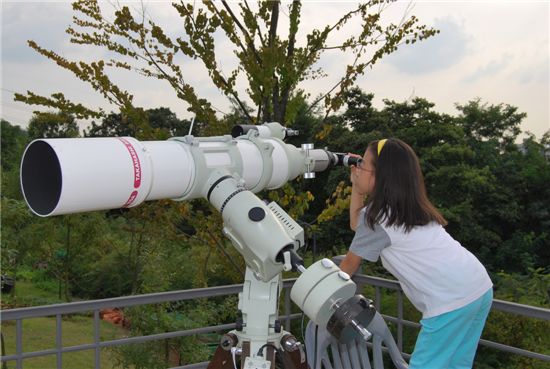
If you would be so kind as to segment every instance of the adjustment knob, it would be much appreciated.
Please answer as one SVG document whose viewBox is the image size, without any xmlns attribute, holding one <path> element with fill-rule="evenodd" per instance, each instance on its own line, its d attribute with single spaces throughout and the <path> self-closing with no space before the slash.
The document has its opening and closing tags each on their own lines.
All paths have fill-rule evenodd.
<svg viewBox="0 0 550 369">
<path fill-rule="evenodd" d="M 280 333 L 282 328 L 280 320 L 275 320 L 274 325 L 274 329 L 275 333 Z"/>
<path fill-rule="evenodd" d="M 264 219 L 266 214 L 265 215 L 265 210 L 260 207 L 254 207 L 249 210 L 248 215 L 249 219 L 255 222 L 258 222 Z"/>
<path fill-rule="evenodd" d="M 242 317 L 240 317 L 236 319 L 236 330 L 238 331 L 242 331 L 243 329 L 244 324 L 243 321 Z"/>
</svg>

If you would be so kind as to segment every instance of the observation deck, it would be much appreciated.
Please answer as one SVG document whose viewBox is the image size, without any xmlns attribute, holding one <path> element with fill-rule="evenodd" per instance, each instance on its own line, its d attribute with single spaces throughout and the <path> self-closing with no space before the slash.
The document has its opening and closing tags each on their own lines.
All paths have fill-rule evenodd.
<svg viewBox="0 0 550 369">
<path fill-rule="evenodd" d="M 100 310 L 108 308 L 119 308 L 223 296 L 235 295 L 242 291 L 242 284 L 148 294 L 114 298 L 5 310 L 1 311 L 1 322 L 15 321 L 15 337 L 3 337 L 15 341 L 15 352 L 8 352 L 1 359 L 1 363 L 7 363 L 9 368 L 21 369 L 25 367 L 25 360 L 38 357 L 55 356 L 55 367 L 59 369 L 63 368 L 63 354 L 85 351 L 93 351 L 93 358 L 88 367 L 101 368 L 102 349 L 161 340 L 212 333 L 222 333 L 235 328 L 235 323 L 176 331 L 144 336 L 135 336 L 103 341 L 100 338 Z M 394 334 L 400 351 L 407 360 L 411 354 L 403 351 L 403 328 L 408 327 L 419 329 L 420 323 L 404 319 L 403 291 L 397 281 L 360 274 L 353 277 L 360 291 L 367 285 L 374 289 L 374 295 L 368 297 L 373 299 L 377 309 L 388 323 L 395 327 Z M 23 338 L 25 334 L 22 323 L 26 319 L 55 316 L 56 326 L 55 347 L 43 350 L 30 352 L 23 349 Z M 80 313 L 93 314 L 93 336 L 89 338 L 92 343 L 69 346 L 63 345 L 63 316 Z M 499 312 L 546 321 L 550 321 L 550 309 L 518 304 L 495 299 L 490 313 Z M 302 313 L 292 313 L 292 306 L 290 298 L 290 288 L 296 279 L 285 279 L 283 285 L 283 291 L 281 291 L 283 310 L 279 315 L 285 330 L 290 331 L 291 320 L 302 319 Z M 499 351 L 527 357 L 550 363 L 550 355 L 482 339 L 480 345 Z M 395 315 L 381 310 L 382 290 L 389 291 L 396 295 Z M 198 362 L 170 368 L 173 369 L 191 369 L 206 368 L 209 362 Z"/>
</svg>

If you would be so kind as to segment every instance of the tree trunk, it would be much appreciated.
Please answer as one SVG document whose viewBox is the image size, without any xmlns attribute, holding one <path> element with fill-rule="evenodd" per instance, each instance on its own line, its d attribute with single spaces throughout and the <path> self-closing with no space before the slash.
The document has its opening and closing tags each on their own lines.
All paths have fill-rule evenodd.
<svg viewBox="0 0 550 369">
<path fill-rule="evenodd" d="M 279 109 L 279 116 L 276 121 L 280 122 L 281 124 L 285 123 L 286 110 L 290 96 L 290 92 L 292 84 L 287 82 L 286 85 L 281 86 L 280 100 Z M 295 48 L 296 34 L 294 31 L 289 34 L 289 41 L 287 49 L 286 61 L 287 69 L 293 63 L 294 53 Z M 298 2 L 294 1 L 292 7 L 291 14 L 291 18 L 294 16 L 295 12 L 298 12 L 299 6 Z"/>
<path fill-rule="evenodd" d="M 272 77 L 275 82 L 273 89 L 270 92 L 272 96 L 267 96 L 267 90 L 264 102 L 264 122 L 272 121 L 277 119 L 279 95 L 279 90 L 277 77 L 274 73 Z M 279 14 L 279 1 L 273 1 L 271 11 L 270 27 L 268 41 L 268 47 L 273 48 L 277 34 L 277 30 Z M 272 100 L 270 105 L 269 100 Z"/>
</svg>

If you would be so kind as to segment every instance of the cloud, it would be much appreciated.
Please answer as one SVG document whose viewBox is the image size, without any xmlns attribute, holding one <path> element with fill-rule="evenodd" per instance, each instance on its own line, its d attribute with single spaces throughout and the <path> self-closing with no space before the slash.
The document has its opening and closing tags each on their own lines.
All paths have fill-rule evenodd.
<svg viewBox="0 0 550 369">
<path fill-rule="evenodd" d="M 463 78 L 463 82 L 469 83 L 473 83 L 485 78 L 494 76 L 507 67 L 513 60 L 513 55 L 506 53 L 498 60 L 493 59 L 487 64 L 478 68 L 472 73 Z"/>
<path fill-rule="evenodd" d="M 530 84 L 532 83 L 543 84 L 550 87 L 550 61 L 547 56 L 546 60 L 527 66 L 522 66 L 515 74 L 521 84 Z"/>
<path fill-rule="evenodd" d="M 404 45 L 393 54 L 387 57 L 385 61 L 403 73 L 414 75 L 431 73 L 446 69 L 456 64 L 463 59 L 468 52 L 471 39 L 469 35 L 464 32 L 463 26 L 458 24 L 453 18 L 448 17 L 434 19 L 433 27 L 441 31 L 440 33 L 426 40 L 418 42 L 413 45 Z"/>
<path fill-rule="evenodd" d="M 2 5 L 2 62 L 32 63 L 41 61 L 45 59 L 26 44 L 29 39 L 35 40 L 38 44 L 48 49 L 59 50 L 66 41 L 68 37 L 64 32 L 65 27 L 68 26 L 71 18 L 71 8 L 70 4 L 62 2 L 56 3 L 47 2 L 43 3 L 25 3 L 7 2 Z"/>
</svg>

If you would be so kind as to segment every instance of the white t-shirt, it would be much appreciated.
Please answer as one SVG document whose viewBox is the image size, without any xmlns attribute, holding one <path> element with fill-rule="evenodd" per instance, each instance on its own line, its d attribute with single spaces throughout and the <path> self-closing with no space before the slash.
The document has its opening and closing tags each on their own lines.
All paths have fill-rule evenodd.
<svg viewBox="0 0 550 369">
<path fill-rule="evenodd" d="M 355 236 L 349 250 L 367 260 L 374 262 L 381 256 L 383 266 L 398 279 L 406 296 L 423 315 L 424 320 L 462 307 L 476 300 L 492 287 L 492 283 L 484 267 L 477 258 L 449 235 L 442 226 L 434 222 L 424 226 L 416 226 L 406 233 L 403 227 L 387 226 L 383 224 L 375 224 L 373 231 L 365 222 L 365 208 L 360 214 Z"/>
</svg>

